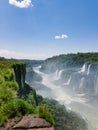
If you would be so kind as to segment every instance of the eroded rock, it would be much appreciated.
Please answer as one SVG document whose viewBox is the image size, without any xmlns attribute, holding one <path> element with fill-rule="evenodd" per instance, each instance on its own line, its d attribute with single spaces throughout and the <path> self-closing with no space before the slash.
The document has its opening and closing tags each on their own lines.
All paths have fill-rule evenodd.
<svg viewBox="0 0 98 130">
<path fill-rule="evenodd" d="M 27 129 L 34 128 L 44 128 L 49 127 L 47 128 L 51 127 L 51 124 L 44 119 L 36 117 L 34 117 L 31 115 L 27 116 L 24 116 L 20 122 L 18 124 L 14 125 L 13 129 L 14 127 L 14 129 L 19 128 L 23 128 Z"/>
<path fill-rule="evenodd" d="M 44 119 L 40 118 L 36 116 L 30 115 L 26 116 L 20 117 L 16 117 L 12 119 L 8 119 L 4 126 L 2 127 L 0 127 L 0 130 L 54 130 L 54 127 L 50 126 L 52 125 Z"/>
</svg>

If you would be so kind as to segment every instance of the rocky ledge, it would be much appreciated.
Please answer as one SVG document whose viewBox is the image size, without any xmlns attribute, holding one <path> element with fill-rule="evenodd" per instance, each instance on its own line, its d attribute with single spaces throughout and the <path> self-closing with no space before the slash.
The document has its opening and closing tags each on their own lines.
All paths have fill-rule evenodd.
<svg viewBox="0 0 98 130">
<path fill-rule="evenodd" d="M 17 117 L 16 117 L 12 119 L 8 119 L 6 124 L 4 125 L 6 126 L 1 127 L 0 130 L 54 130 L 54 127 L 50 126 L 52 125 L 44 119 L 34 116 L 30 115 L 29 116 Z"/>
</svg>

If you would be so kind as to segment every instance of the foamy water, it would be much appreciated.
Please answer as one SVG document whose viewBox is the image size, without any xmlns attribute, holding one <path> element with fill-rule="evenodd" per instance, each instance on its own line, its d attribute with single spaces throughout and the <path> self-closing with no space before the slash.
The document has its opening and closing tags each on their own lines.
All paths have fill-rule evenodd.
<svg viewBox="0 0 98 130">
<path fill-rule="evenodd" d="M 41 83 L 51 89 L 51 91 L 41 90 L 36 91 L 40 94 L 41 94 L 45 97 L 52 98 L 58 101 L 66 106 L 67 108 L 72 110 L 82 115 L 82 117 L 84 117 L 87 121 L 88 123 L 89 121 L 90 126 L 89 130 L 98 130 L 98 113 L 93 106 L 92 106 L 88 104 L 87 103 L 87 99 L 84 98 L 84 95 L 86 94 L 80 94 L 72 95 L 63 90 L 61 86 L 59 85 L 55 85 L 55 83 L 53 81 L 57 79 L 58 77 L 55 76 L 59 75 L 59 72 L 54 73 L 50 74 L 46 74 L 40 71 L 41 66 L 37 67 L 35 67 L 33 68 L 35 72 L 41 76 L 42 77 L 42 81 Z M 84 72 L 85 70 L 85 64 L 81 70 L 81 72 Z M 70 82 L 71 78 L 70 77 L 68 82 Z M 61 74 L 62 70 L 61 72 L 60 70 L 60 76 Z"/>
</svg>

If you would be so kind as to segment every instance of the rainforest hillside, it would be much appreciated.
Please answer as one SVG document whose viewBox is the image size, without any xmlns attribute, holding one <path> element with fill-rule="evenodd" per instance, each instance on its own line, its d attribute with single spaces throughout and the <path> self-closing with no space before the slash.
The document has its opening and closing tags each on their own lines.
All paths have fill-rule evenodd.
<svg viewBox="0 0 98 130">
<path fill-rule="evenodd" d="M 69 54 L 64 54 L 56 56 L 54 56 L 45 60 L 42 66 L 42 70 L 43 68 L 45 71 L 45 66 L 47 70 L 51 71 L 51 69 L 54 70 L 58 68 L 73 67 L 79 67 L 83 65 L 84 63 L 93 64 L 98 64 L 98 55 L 97 51 L 96 53 L 91 52 L 93 53 L 89 52 L 90 53 L 80 53 L 80 52 L 76 54 L 73 53 Z"/>
</svg>

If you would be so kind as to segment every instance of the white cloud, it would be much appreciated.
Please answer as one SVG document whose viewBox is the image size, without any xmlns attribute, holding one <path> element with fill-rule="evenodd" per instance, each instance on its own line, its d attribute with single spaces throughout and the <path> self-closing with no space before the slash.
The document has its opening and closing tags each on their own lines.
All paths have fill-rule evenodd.
<svg viewBox="0 0 98 130">
<path fill-rule="evenodd" d="M 28 53 L 30 54 L 26 53 L 23 53 L 9 50 L 5 49 L 0 49 L 0 57 L 10 58 L 23 59 L 35 59 L 40 60 L 38 59 L 43 59 L 47 58 L 46 55 L 42 54 L 32 54 Z"/>
<path fill-rule="evenodd" d="M 20 8 L 28 8 L 30 6 L 34 6 L 32 4 L 32 0 L 24 0 L 20 1 L 16 0 L 9 0 L 9 4 L 13 5 Z"/>
<path fill-rule="evenodd" d="M 57 35 L 53 38 L 58 39 L 67 39 L 68 37 L 68 35 L 64 34 L 60 35 Z"/>
</svg>

